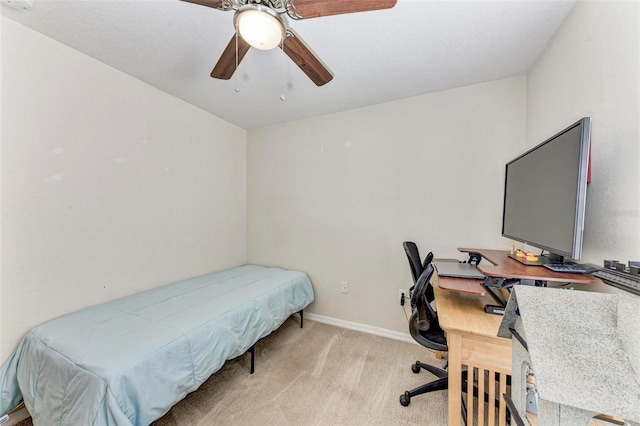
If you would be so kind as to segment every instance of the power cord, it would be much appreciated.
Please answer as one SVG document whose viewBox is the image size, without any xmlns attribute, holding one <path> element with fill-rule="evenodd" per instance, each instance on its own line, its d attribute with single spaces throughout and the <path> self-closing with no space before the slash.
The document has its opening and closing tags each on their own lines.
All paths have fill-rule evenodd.
<svg viewBox="0 0 640 426">
<path fill-rule="evenodd" d="M 407 322 L 407 324 L 409 320 L 409 316 L 407 314 L 406 308 L 404 304 L 402 302 L 401 304 L 401 308 L 405 316 Z"/>
</svg>

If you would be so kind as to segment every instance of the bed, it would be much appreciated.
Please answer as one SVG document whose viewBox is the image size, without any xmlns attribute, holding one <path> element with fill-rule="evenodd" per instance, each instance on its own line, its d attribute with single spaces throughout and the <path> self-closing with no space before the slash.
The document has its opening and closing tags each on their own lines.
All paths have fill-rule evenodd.
<svg viewBox="0 0 640 426">
<path fill-rule="evenodd" d="M 210 376 L 222 367 L 225 362 L 249 351 L 257 341 L 274 331 L 291 315 L 302 312 L 315 298 L 309 278 L 305 273 L 255 265 L 245 266 L 193 278 L 65 315 L 42 324 L 29 331 L 13 354 L 0 369 L 0 417 L 23 401 L 36 425 L 146 425 L 163 415 L 187 394 L 195 390 Z"/>
</svg>

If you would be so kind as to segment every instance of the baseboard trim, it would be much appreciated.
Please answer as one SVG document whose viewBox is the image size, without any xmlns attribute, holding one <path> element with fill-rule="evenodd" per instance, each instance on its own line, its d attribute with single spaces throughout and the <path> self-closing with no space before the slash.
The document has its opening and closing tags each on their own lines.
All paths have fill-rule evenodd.
<svg viewBox="0 0 640 426">
<path fill-rule="evenodd" d="M 344 320 L 311 313 L 305 312 L 304 317 L 310 320 L 330 325 L 362 332 L 396 340 L 408 343 L 413 343 L 417 344 L 409 334 L 363 324 Z"/>
</svg>

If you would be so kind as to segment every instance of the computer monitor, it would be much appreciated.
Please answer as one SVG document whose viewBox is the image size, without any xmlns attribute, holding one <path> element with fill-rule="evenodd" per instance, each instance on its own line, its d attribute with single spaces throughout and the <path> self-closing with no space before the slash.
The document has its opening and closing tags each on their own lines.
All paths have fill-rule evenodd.
<svg viewBox="0 0 640 426">
<path fill-rule="evenodd" d="M 502 229 L 502 236 L 549 251 L 549 256 L 540 257 L 540 264 L 552 262 L 563 262 L 565 257 L 575 260 L 581 259 L 583 238 L 586 197 L 589 169 L 591 121 L 589 117 L 585 117 L 506 164 Z"/>
</svg>

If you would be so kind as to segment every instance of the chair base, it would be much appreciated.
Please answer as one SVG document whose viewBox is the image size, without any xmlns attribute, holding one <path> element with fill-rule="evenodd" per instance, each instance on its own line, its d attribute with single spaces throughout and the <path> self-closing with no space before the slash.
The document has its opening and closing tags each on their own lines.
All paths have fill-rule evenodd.
<svg viewBox="0 0 640 426">
<path fill-rule="evenodd" d="M 431 382 L 427 383 L 416 388 L 412 390 L 406 392 L 400 396 L 399 400 L 402 406 L 407 406 L 410 404 L 411 397 L 430 392 L 434 391 L 447 390 L 448 388 L 448 378 L 442 378 Z"/>
<path fill-rule="evenodd" d="M 437 376 L 438 379 L 420 386 L 412 390 L 407 391 L 400 396 L 399 400 L 401 405 L 405 407 L 409 405 L 412 397 L 433 391 L 448 390 L 448 371 L 417 361 L 411 367 L 412 371 L 417 374 L 423 369 L 428 371 Z M 465 398 L 463 396 L 461 405 L 462 413 L 463 425 L 466 425 L 467 414 L 467 410 Z M 462 371 L 462 389 L 467 389 L 467 371 Z M 477 389 L 474 385 L 474 396 L 477 396 Z M 484 398 L 488 398 L 486 394 Z"/>
<path fill-rule="evenodd" d="M 405 392 L 404 394 L 400 395 L 400 404 L 404 406 L 408 406 L 412 397 L 422 394 L 435 391 L 446 390 L 448 389 L 448 375 L 447 371 L 419 361 L 415 361 L 417 362 L 411 366 L 412 371 L 417 374 L 423 369 L 426 370 L 435 375 L 438 379 L 420 386 L 414 389 Z"/>
<path fill-rule="evenodd" d="M 428 371 L 433 374 L 439 378 L 446 378 L 448 375 L 446 369 L 437 368 L 429 364 L 427 364 L 417 361 L 411 366 L 413 373 L 417 374 L 423 369 Z"/>
</svg>

